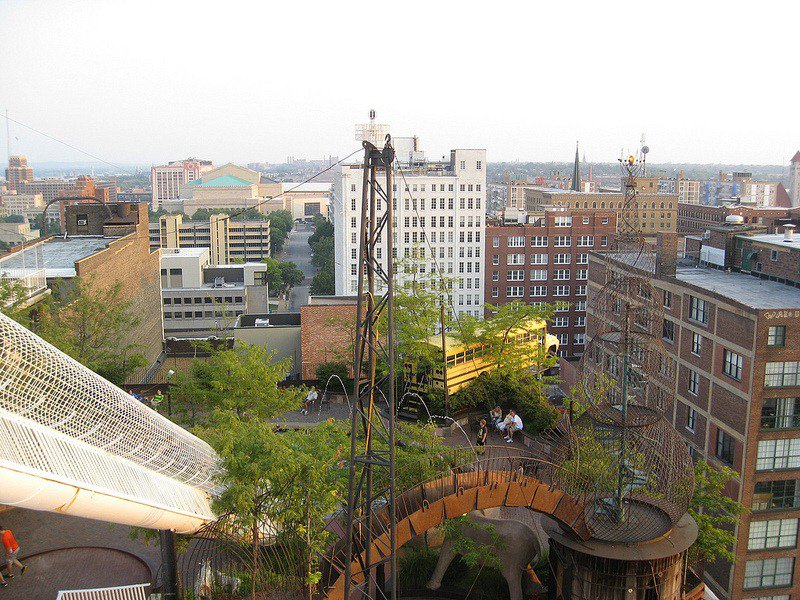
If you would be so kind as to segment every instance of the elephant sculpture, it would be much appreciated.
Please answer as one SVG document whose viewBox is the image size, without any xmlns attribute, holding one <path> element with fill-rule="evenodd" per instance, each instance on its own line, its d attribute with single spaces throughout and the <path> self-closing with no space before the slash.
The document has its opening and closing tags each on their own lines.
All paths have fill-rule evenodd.
<svg viewBox="0 0 800 600">
<path fill-rule="evenodd" d="M 541 547 L 538 535 L 532 528 L 519 521 L 511 519 L 493 518 L 487 515 L 487 511 L 473 511 L 468 514 L 469 521 L 458 527 L 463 536 L 483 546 L 492 546 L 496 541 L 498 535 L 506 542 L 503 546 L 495 549 L 494 553 L 500 564 L 500 570 L 508 585 L 510 600 L 523 600 L 523 576 L 525 580 L 525 591 L 534 591 L 533 584 L 540 582 L 528 565 L 540 556 Z M 451 539 L 445 538 L 441 548 L 436 568 L 427 585 L 428 589 L 435 590 L 439 589 L 445 572 L 457 555 L 454 548 L 455 542 Z M 493 532 L 487 530 L 491 524 Z"/>
</svg>

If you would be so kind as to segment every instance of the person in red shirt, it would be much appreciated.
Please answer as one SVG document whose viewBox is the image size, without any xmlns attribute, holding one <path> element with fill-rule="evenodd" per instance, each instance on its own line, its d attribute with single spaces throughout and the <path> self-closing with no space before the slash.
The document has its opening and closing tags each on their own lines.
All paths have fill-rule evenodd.
<svg viewBox="0 0 800 600">
<path fill-rule="evenodd" d="M 21 564 L 18 559 L 19 546 L 11 530 L 7 529 L 2 525 L 0 525 L 0 537 L 5 550 L 7 566 L 7 578 L 14 578 L 13 567 L 16 564 L 21 570 L 21 574 L 25 574 L 27 567 Z M 1 573 L 0 576 L 0 584 L 4 587 L 7 585 Z"/>
</svg>

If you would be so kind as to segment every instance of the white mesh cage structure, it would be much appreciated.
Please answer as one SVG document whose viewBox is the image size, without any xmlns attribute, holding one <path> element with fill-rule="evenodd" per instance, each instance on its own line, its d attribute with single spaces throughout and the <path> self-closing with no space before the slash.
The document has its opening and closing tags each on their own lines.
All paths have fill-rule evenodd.
<svg viewBox="0 0 800 600">
<path fill-rule="evenodd" d="M 214 518 L 210 503 L 216 491 L 214 477 L 218 469 L 218 458 L 210 446 L 66 355 L 5 315 L 0 314 L 0 481 L 0 503 L 41 510 L 47 510 L 125 524 L 190 533 Z"/>
</svg>

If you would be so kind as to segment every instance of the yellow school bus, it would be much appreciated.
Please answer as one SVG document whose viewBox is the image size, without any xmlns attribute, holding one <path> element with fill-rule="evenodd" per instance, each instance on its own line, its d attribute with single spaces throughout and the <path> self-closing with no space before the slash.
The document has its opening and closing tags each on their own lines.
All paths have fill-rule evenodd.
<svg viewBox="0 0 800 600">
<path fill-rule="evenodd" d="M 492 371 L 497 365 L 494 352 L 484 344 L 464 345 L 454 338 L 445 336 L 445 345 L 448 394 L 454 394 L 482 373 Z M 553 355 L 557 353 L 559 344 L 556 337 L 547 333 L 545 321 L 532 319 L 509 332 L 507 344 L 536 346 L 537 345 Z M 415 361 L 404 362 L 404 373 L 409 392 L 425 393 L 435 390 L 444 391 L 444 370 L 440 363 L 428 369 L 421 368 Z M 439 335 L 428 337 L 427 343 L 433 347 L 440 357 L 442 352 L 442 336 Z"/>
</svg>

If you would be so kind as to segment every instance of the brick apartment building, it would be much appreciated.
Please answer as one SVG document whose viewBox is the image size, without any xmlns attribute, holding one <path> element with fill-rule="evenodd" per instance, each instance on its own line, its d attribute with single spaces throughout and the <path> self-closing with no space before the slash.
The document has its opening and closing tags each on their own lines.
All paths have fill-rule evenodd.
<svg viewBox="0 0 800 600">
<path fill-rule="evenodd" d="M 747 508 L 736 531 L 735 564 L 717 563 L 706 566 L 706 581 L 719 596 L 736 600 L 756 598 L 787 599 L 800 597 L 800 565 L 797 561 L 798 525 L 800 518 L 800 303 L 800 243 L 781 234 L 765 234 L 751 227 L 712 228 L 709 236 L 693 236 L 686 240 L 689 253 L 705 260 L 674 263 L 677 241 L 674 235 L 659 235 L 659 250 L 664 253 L 653 282 L 665 310 L 662 339 L 676 361 L 675 404 L 665 412 L 686 441 L 694 457 L 702 457 L 714 466 L 729 466 L 740 474 L 726 490 Z M 597 252 L 590 254 L 589 296 L 599 291 L 607 277 L 605 261 Z M 593 314 L 589 306 L 587 340 L 601 325 L 619 318 L 613 314 Z"/>
<path fill-rule="evenodd" d="M 540 213 L 527 215 L 527 223 L 487 225 L 485 244 L 485 300 L 484 316 L 491 316 L 493 307 L 516 301 L 532 304 L 545 303 L 560 303 L 549 329 L 559 340 L 559 355 L 569 359 L 583 355 L 584 347 L 589 251 L 606 249 L 616 229 L 616 212 L 611 210 L 572 210 L 548 208 Z"/>
<path fill-rule="evenodd" d="M 622 192 L 584 192 L 547 188 L 525 188 L 525 208 L 527 212 L 537 212 L 549 207 L 560 207 L 568 209 L 597 210 L 623 210 L 624 196 Z M 653 237 L 659 232 L 676 232 L 676 221 L 678 205 L 678 194 L 670 194 L 650 193 L 647 187 L 637 195 L 636 202 L 639 222 L 643 235 Z"/>
<path fill-rule="evenodd" d="M 688 234 L 702 232 L 713 226 L 721 226 L 725 224 L 727 217 L 734 215 L 741 217 L 741 222 L 745 224 L 762 225 L 768 228 L 774 228 L 789 219 L 800 219 L 800 209 L 795 208 L 760 206 L 760 207 L 737 204 L 728 204 L 712 206 L 678 203 L 677 230 L 679 234 Z"/>
</svg>

